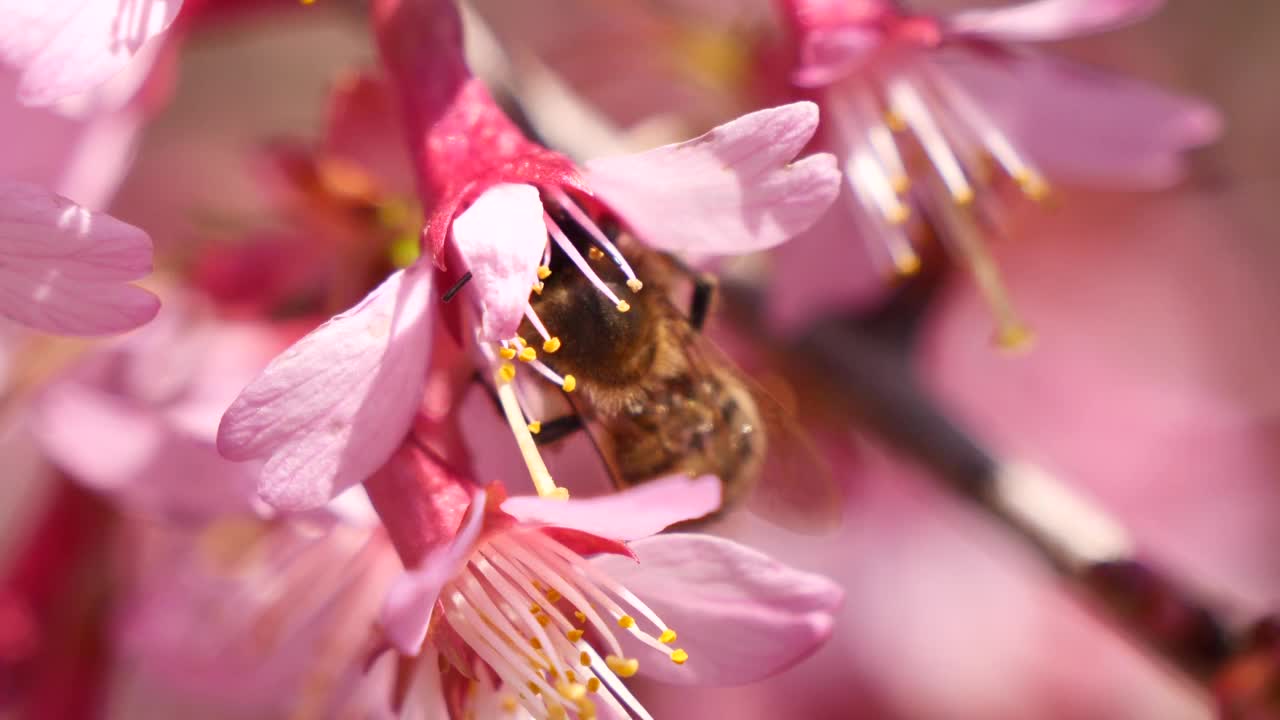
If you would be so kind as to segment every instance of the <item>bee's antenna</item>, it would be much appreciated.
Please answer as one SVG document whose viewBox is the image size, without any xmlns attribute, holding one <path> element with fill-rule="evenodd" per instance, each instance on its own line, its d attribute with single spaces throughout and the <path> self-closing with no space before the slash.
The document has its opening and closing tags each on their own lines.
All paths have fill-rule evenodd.
<svg viewBox="0 0 1280 720">
<path fill-rule="evenodd" d="M 446 303 L 450 302 L 455 295 L 472 279 L 472 271 L 467 271 L 452 287 L 443 294 L 442 298 L 442 302 Z"/>
</svg>

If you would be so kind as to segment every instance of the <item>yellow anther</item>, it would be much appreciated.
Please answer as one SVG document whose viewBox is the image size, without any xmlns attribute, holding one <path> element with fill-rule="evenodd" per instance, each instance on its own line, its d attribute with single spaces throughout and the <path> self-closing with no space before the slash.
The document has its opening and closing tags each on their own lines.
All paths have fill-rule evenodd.
<svg viewBox="0 0 1280 720">
<path fill-rule="evenodd" d="M 1034 201 L 1042 201 L 1048 197 L 1050 193 L 1050 187 L 1043 177 L 1038 174 L 1028 170 L 1017 174 L 1014 179 L 1019 185 L 1024 193 Z"/>
<path fill-rule="evenodd" d="M 627 287 L 634 292 L 640 292 L 643 287 L 643 282 L 636 278 L 631 278 L 626 283 Z"/>
<path fill-rule="evenodd" d="M 529 607 L 530 614 L 536 615 L 543 611 L 538 603 L 532 603 Z"/>
<path fill-rule="evenodd" d="M 631 308 L 630 304 L 626 300 L 621 300 L 617 303 L 616 308 L 619 312 L 624 313 L 628 312 Z"/>
<path fill-rule="evenodd" d="M 911 180 L 909 176 L 905 174 L 899 174 L 891 178 L 890 182 L 893 190 L 898 194 L 904 194 L 910 190 L 911 186 Z"/>
<path fill-rule="evenodd" d="M 624 629 L 629 629 L 635 626 L 635 622 L 634 618 L 628 615 L 624 615 L 618 618 L 617 622 L 620 627 Z"/>
<path fill-rule="evenodd" d="M 908 252 L 900 255 L 894 259 L 895 268 L 901 276 L 906 277 L 916 274 L 921 269 L 921 261 L 919 256 L 913 252 Z"/>
<path fill-rule="evenodd" d="M 523 338 L 519 336 L 512 337 L 512 342 L 519 348 L 524 348 L 529 344 Z"/>
<path fill-rule="evenodd" d="M 563 706 L 564 705 L 556 704 L 549 704 L 547 710 L 548 710 L 547 714 L 548 720 L 567 720 L 567 712 Z"/>
<path fill-rule="evenodd" d="M 889 129 L 894 132 L 904 132 L 907 128 L 907 124 L 902 116 L 895 111 L 889 110 L 884 115 L 884 120 Z"/>
<path fill-rule="evenodd" d="M 578 720 L 595 720 L 597 717 L 595 705 L 588 698 L 583 698 L 576 701 L 578 717 Z"/>
<path fill-rule="evenodd" d="M 551 269 L 547 265 L 542 265 L 537 268 L 537 276 L 539 280 L 544 280 L 548 278 L 552 273 Z"/>
<path fill-rule="evenodd" d="M 553 588 L 553 589 L 546 591 L 546 597 L 547 601 L 551 603 L 556 603 L 563 597 L 558 591 Z"/>
<path fill-rule="evenodd" d="M 583 612 L 575 610 L 573 614 L 576 620 L 580 623 L 585 623 L 587 618 Z"/>
<path fill-rule="evenodd" d="M 540 580 L 535 579 L 530 582 L 534 588 L 541 592 L 545 590 L 545 587 Z"/>
<path fill-rule="evenodd" d="M 541 427 L 541 422 L 536 420 L 528 423 L 528 428 L 531 434 L 536 434 L 540 433 Z"/>
<path fill-rule="evenodd" d="M 599 260 L 604 257 L 604 253 L 599 249 L 595 247 L 589 248 L 589 256 L 591 260 Z"/>
<path fill-rule="evenodd" d="M 1023 352 L 1029 349 L 1034 344 L 1035 336 L 1034 332 L 1024 325 L 1018 324 L 1008 324 L 999 329 L 994 340 L 995 344 L 1002 350 L 1012 352 Z"/>
<path fill-rule="evenodd" d="M 670 656 L 671 661 L 678 665 L 683 665 L 688 660 L 689 656 L 685 650 L 681 649 L 675 649 Z"/>
<path fill-rule="evenodd" d="M 675 631 L 671 629 L 665 629 L 658 638 L 661 643 L 665 644 L 669 644 L 675 641 L 677 637 L 677 635 Z"/>
<path fill-rule="evenodd" d="M 516 372 L 515 366 L 509 363 L 504 363 L 500 368 L 498 374 L 499 380 L 504 383 L 509 383 L 514 379 Z"/>
<path fill-rule="evenodd" d="M 532 291 L 536 294 L 541 295 L 545 287 L 545 283 L 539 281 L 532 284 Z"/>
<path fill-rule="evenodd" d="M 563 379 L 562 388 L 563 392 L 573 392 L 576 387 L 576 380 L 574 376 L 570 374 L 566 374 Z"/>
<path fill-rule="evenodd" d="M 529 639 L 530 645 L 533 649 L 538 650 L 542 649 L 542 645 L 539 639 L 535 637 Z"/>
<path fill-rule="evenodd" d="M 953 200 L 959 207 L 965 207 L 971 204 L 975 198 L 975 194 L 972 188 L 967 186 L 958 189 L 952 193 Z"/>
<path fill-rule="evenodd" d="M 592 693 L 598 692 L 601 682 L 598 678 L 594 677 L 588 679 L 586 686 L 588 691 Z"/>
<path fill-rule="evenodd" d="M 566 637 L 572 642 L 577 643 L 583 636 L 585 632 L 581 629 L 572 629 L 566 632 Z"/>
<path fill-rule="evenodd" d="M 544 341 L 543 346 L 542 344 L 543 351 L 549 354 L 554 354 L 561 346 L 561 340 L 557 337 L 554 336 Z"/>
<path fill-rule="evenodd" d="M 628 678 L 636 674 L 639 668 L 639 660 L 634 658 L 628 659 L 613 655 L 606 656 L 606 664 L 616 675 L 622 678 Z"/>
<path fill-rule="evenodd" d="M 531 692 L 535 695 L 540 695 L 541 691 L 537 684 L 530 680 L 527 685 Z"/>
<path fill-rule="evenodd" d="M 886 213 L 886 219 L 890 224 L 897 225 L 904 225 L 910 218 L 911 214 L 910 207 L 903 203 L 898 203 Z"/>
<path fill-rule="evenodd" d="M 549 677 L 553 680 L 557 680 L 559 677 L 559 673 L 554 667 L 550 667 L 547 672 Z"/>
<path fill-rule="evenodd" d="M 589 667 L 592 661 L 590 654 L 585 651 L 580 652 L 579 660 L 580 664 L 584 667 Z"/>
<path fill-rule="evenodd" d="M 501 702 L 501 706 L 504 712 L 513 713 L 518 709 L 518 702 L 512 696 L 504 696 Z"/>
<path fill-rule="evenodd" d="M 540 615 L 536 616 L 536 620 L 541 627 L 547 627 L 551 620 L 549 616 L 545 614 Z M 567 490 L 566 493 L 567 496 Z"/>
<path fill-rule="evenodd" d="M 556 688 L 558 693 L 567 699 L 575 702 L 586 697 L 587 692 L 586 687 L 580 684 L 569 682 L 560 682 Z"/>
<path fill-rule="evenodd" d="M 523 362 L 531 362 L 537 359 L 537 353 L 535 349 L 531 347 L 523 347 L 518 354 L 518 358 Z"/>
<path fill-rule="evenodd" d="M 498 352 L 500 357 L 505 360 L 513 360 L 516 356 L 516 349 L 509 347 L 501 347 Z"/>
</svg>

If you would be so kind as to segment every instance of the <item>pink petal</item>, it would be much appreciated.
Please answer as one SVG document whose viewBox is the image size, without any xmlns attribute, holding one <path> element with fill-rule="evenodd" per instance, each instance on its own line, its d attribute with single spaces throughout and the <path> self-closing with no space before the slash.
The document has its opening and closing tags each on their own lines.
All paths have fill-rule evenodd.
<svg viewBox="0 0 1280 720">
<path fill-rule="evenodd" d="M 707 535 L 671 534 L 638 541 L 632 545 L 639 563 L 604 555 L 591 561 L 644 600 L 678 636 L 673 645 L 687 650 L 690 659 L 682 666 L 661 660 L 641 661 L 642 671 L 662 681 L 679 684 L 735 685 L 753 682 L 783 670 L 812 653 L 831 635 L 834 611 L 841 605 L 843 593 L 839 586 L 822 576 L 799 571 L 733 541 Z M 622 637 L 633 657 L 648 658 L 653 653 L 626 634 Z"/>
<path fill-rule="evenodd" d="M 820 30 L 809 33 L 803 37 L 800 51 L 801 61 L 800 66 L 792 75 L 793 84 L 803 87 L 816 87 L 832 83 L 848 73 L 871 52 L 880 46 L 884 34 L 873 28 L 861 27 L 841 27 L 828 30 Z"/>
<path fill-rule="evenodd" d="M 0 16 L 6 19 L 0 33 L 0 59 L 21 69 L 23 73 L 18 92 L 20 101 L 29 105 L 47 105 L 65 97 L 86 92 L 109 79 L 122 69 L 147 41 L 167 29 L 181 7 L 181 0 L 148 0 L 144 2 L 121 2 L 117 0 L 50 0 L 34 3 L 23 0 L 0 0 Z"/>
<path fill-rule="evenodd" d="M 938 67 L 968 91 L 995 120 L 1049 177 L 1074 182 L 1130 187 L 1161 187 L 1179 179 L 1183 169 L 1182 151 L 1211 142 L 1221 133 L 1222 119 L 1214 108 L 1198 100 L 1170 93 L 1149 85 L 1037 53 L 1026 53 L 996 61 L 958 49 L 937 54 Z"/>
<path fill-rule="evenodd" d="M 450 545 L 428 556 L 420 567 L 406 572 L 396 579 L 389 589 L 381 612 L 380 621 L 388 639 L 403 654 L 415 657 L 423 646 L 437 599 L 444 585 L 457 574 L 470 555 L 483 527 L 486 493 L 478 488 L 456 537 Z"/>
<path fill-rule="evenodd" d="M 586 171 L 588 184 L 648 245 L 663 250 L 702 255 L 742 254 L 775 246 L 812 226 L 836 198 L 841 178 L 832 155 L 818 154 L 790 162 L 810 140 L 818 124 L 818 107 L 811 102 L 800 102 L 748 114 L 689 141 L 636 154 L 590 161 Z"/>
<path fill-rule="evenodd" d="M 967 10 L 951 16 L 946 23 L 951 32 L 976 35 L 1003 42 L 1041 42 L 1058 40 L 1108 30 L 1136 22 L 1158 11 L 1164 4 L 1164 0 L 1036 0 L 1011 6 Z"/>
<path fill-rule="evenodd" d="M 481 300 L 481 322 L 483 339 L 496 341 L 514 336 L 524 315 L 532 285 L 537 281 L 537 271 L 546 243 L 547 233 L 543 218 L 543 208 L 536 188 L 522 184 L 499 184 L 488 189 L 453 221 L 453 240 L 472 275 L 471 284 Z"/>
<path fill-rule="evenodd" d="M 553 500 L 532 496 L 519 496 L 506 499 L 501 508 L 522 522 L 564 527 L 617 540 L 630 541 L 656 534 L 672 524 L 702 517 L 720 508 L 721 485 L 718 479 L 709 475 L 693 479 L 676 475 L 641 484 L 620 492 L 588 499 Z"/>
<path fill-rule="evenodd" d="M 325 323 L 278 357 L 239 396 L 223 417 L 216 442 L 220 453 L 233 460 L 268 457 L 259 482 L 259 492 L 265 501 L 281 509 L 296 510 L 318 507 L 349 486 L 362 481 L 388 459 L 401 442 L 421 401 L 430 342 L 431 276 L 428 268 L 418 265 L 392 275 L 357 306 Z"/>
<path fill-rule="evenodd" d="M 38 330 L 63 334 L 82 335 L 108 334 L 132 329 L 153 319 L 159 308 L 159 301 L 151 292 L 126 284 L 151 272 L 151 242 L 145 232 L 102 213 L 95 213 L 36 186 L 25 183 L 0 181 L 0 315 Z"/>
</svg>

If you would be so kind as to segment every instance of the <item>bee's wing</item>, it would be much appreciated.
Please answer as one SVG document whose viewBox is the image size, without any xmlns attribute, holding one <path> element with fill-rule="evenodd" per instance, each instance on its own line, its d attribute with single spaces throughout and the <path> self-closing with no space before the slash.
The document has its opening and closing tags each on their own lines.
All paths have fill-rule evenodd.
<svg viewBox="0 0 1280 720">
<path fill-rule="evenodd" d="M 729 357 L 701 334 L 691 330 L 689 339 L 690 359 L 705 365 L 708 371 L 730 374 L 749 392 L 757 408 L 767 441 L 767 450 L 760 475 L 746 502 L 748 508 L 770 522 L 798 532 L 816 534 L 832 531 L 839 526 L 843 515 L 843 495 L 836 482 L 830 466 L 794 416 L 763 386 L 745 375 Z"/>
<path fill-rule="evenodd" d="M 776 399 L 757 383 L 747 380 L 767 432 L 768 450 L 760 478 L 747 503 L 748 508 L 770 522 L 804 534 L 818 534 L 833 531 L 839 527 L 843 516 L 844 498 L 836 481 L 830 465 L 794 416 L 778 403 Z"/>
</svg>

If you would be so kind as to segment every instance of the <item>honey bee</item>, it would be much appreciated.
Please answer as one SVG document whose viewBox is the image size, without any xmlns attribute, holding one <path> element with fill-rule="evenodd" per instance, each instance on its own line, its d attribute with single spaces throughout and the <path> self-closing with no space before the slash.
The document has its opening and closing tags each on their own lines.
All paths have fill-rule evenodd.
<svg viewBox="0 0 1280 720">
<path fill-rule="evenodd" d="M 571 240 L 593 259 L 592 267 L 617 298 L 626 298 L 620 305 L 601 292 L 558 251 L 550 256 L 550 276 L 529 302 L 549 333 L 565 341 L 554 354 L 543 356 L 543 361 L 558 373 L 576 378 L 574 391 L 565 395 L 577 415 L 554 422 L 560 431 L 542 433 L 541 444 L 563 435 L 565 429 L 584 425 L 616 484 L 621 489 L 671 474 L 716 475 L 723 485 L 721 512 L 747 498 L 764 478 L 767 489 L 752 507 L 767 518 L 793 526 L 830 525 L 840 508 L 828 470 L 780 407 L 700 333 L 716 286 L 710 276 L 699 276 L 671 256 L 644 247 L 626 235 L 608 232 L 644 287 L 635 293 L 620 271 L 591 246 L 586 233 L 566 219 L 562 226 Z M 678 309 L 672 297 L 684 277 L 692 282 L 692 300 L 689 315 Z M 520 333 L 527 337 L 534 332 L 527 319 Z"/>
</svg>

